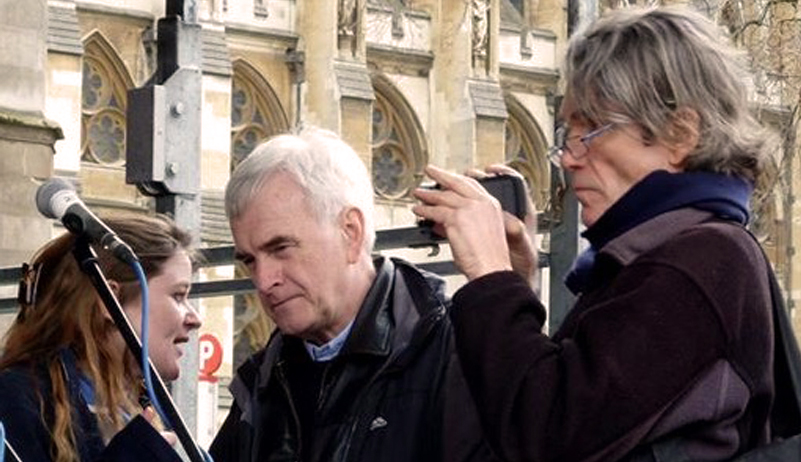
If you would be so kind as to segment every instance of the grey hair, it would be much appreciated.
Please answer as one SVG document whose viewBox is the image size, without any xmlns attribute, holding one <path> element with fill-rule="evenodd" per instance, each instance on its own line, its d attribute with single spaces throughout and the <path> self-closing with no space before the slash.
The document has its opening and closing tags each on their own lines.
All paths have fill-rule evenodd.
<svg viewBox="0 0 801 462">
<path fill-rule="evenodd" d="M 370 176 L 365 164 L 354 150 L 335 133 L 317 128 L 309 127 L 303 129 L 297 134 L 284 134 L 276 136 L 261 144 L 235 169 L 226 187 L 225 206 L 228 219 L 233 221 L 244 213 L 249 203 L 271 176 L 280 173 L 290 174 L 298 183 L 321 224 L 325 220 L 335 223 L 341 211 L 351 206 L 360 210 L 364 216 L 365 230 L 364 248 L 369 254 L 372 250 L 375 240 L 373 189 Z"/>
<path fill-rule="evenodd" d="M 754 182 L 760 172 L 764 159 L 772 147 L 770 134 L 749 111 L 745 81 L 748 75 L 740 54 L 730 44 L 728 40 L 712 22 L 700 14 L 685 7 L 627 8 L 613 11 L 574 34 L 569 43 L 565 68 L 567 84 L 566 98 L 588 122 L 599 125 L 610 122 L 635 123 L 640 127 L 647 141 L 672 140 L 671 123 L 681 110 L 693 109 L 699 116 L 699 144 L 686 160 L 683 168 L 688 171 L 709 171 L 739 176 Z"/>
</svg>

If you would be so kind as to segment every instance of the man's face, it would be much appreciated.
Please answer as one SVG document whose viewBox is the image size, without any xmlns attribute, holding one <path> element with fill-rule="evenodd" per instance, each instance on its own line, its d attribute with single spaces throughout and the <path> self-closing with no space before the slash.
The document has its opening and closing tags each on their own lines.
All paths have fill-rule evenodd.
<svg viewBox="0 0 801 462">
<path fill-rule="evenodd" d="M 247 205 L 245 212 L 231 222 L 237 258 L 247 266 L 265 310 L 283 333 L 296 336 L 317 343 L 324 343 L 337 335 L 352 319 L 353 309 L 346 304 L 348 285 L 349 257 L 348 248 L 349 244 L 346 234 L 338 224 L 317 218 L 302 190 L 290 175 L 279 173 L 271 176 Z"/>
<path fill-rule="evenodd" d="M 680 171 L 680 167 L 670 161 L 676 155 L 662 143 L 646 143 L 640 130 L 633 124 L 617 124 L 585 143 L 574 143 L 579 153 L 566 153 L 561 158 L 561 165 L 569 174 L 570 181 L 577 199 L 582 204 L 581 217 L 582 221 L 587 227 L 591 226 L 614 204 L 636 184 L 655 171 L 664 170 L 674 173 Z M 566 135 L 574 140 L 600 128 L 588 124 L 585 120 L 573 113 L 563 111 L 563 119 L 570 121 L 570 132 Z M 566 102 L 565 107 L 569 108 L 570 104 Z"/>
</svg>

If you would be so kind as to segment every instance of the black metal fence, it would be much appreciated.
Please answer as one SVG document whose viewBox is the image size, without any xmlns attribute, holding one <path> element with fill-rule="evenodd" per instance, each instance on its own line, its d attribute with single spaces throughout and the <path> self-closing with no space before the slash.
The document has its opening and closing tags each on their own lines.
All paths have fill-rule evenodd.
<svg viewBox="0 0 801 462">
<path fill-rule="evenodd" d="M 430 248 L 433 256 L 439 252 L 439 246 L 446 242 L 433 236 L 428 228 L 420 227 L 407 227 L 378 230 L 376 236 L 375 251 L 380 252 L 386 250 L 408 248 Z M 189 298 L 203 298 L 242 294 L 251 292 L 255 290 L 251 280 L 244 277 L 224 280 L 206 281 L 193 283 Z M 214 267 L 234 264 L 234 249 L 231 245 L 200 249 L 202 267 Z M 414 262 L 419 268 L 444 276 L 459 274 L 452 261 L 430 261 Z M 16 287 L 20 278 L 21 270 L 20 266 L 0 268 L 0 287 Z M 17 296 L 0 297 L 0 314 L 13 314 L 18 310 Z M 539 254 L 539 267 L 548 266 L 548 254 Z"/>
</svg>

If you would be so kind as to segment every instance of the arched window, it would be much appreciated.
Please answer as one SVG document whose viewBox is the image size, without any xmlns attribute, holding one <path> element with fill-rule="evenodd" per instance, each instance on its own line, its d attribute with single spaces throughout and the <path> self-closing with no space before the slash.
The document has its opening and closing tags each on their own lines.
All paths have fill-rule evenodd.
<svg viewBox="0 0 801 462">
<path fill-rule="evenodd" d="M 550 187 L 550 165 L 547 159 L 547 148 L 548 144 L 544 135 L 538 124 L 523 106 L 513 97 L 507 96 L 506 103 L 509 116 L 506 122 L 505 131 L 505 159 L 508 164 L 523 174 L 528 184 L 534 202 L 538 210 L 544 210 L 547 205 Z"/>
<path fill-rule="evenodd" d="M 376 97 L 373 105 L 372 130 L 372 171 L 374 187 L 377 195 L 390 199 L 406 198 L 410 191 L 417 186 L 423 177 L 423 170 L 428 160 L 427 150 L 421 126 L 414 112 L 403 97 L 388 80 L 379 75 L 372 79 Z"/>
<path fill-rule="evenodd" d="M 99 32 L 96 32 L 85 41 L 84 49 L 82 81 L 82 110 L 81 157 L 84 162 L 115 166 L 123 166 L 125 159 L 126 105 L 126 92 L 133 84 L 124 66 L 109 43 Z"/>
<path fill-rule="evenodd" d="M 278 98 L 269 83 L 251 66 L 242 60 L 233 63 L 231 107 L 231 168 L 235 167 L 240 162 L 262 141 L 277 134 L 285 132 L 289 129 L 288 120 Z"/>
</svg>

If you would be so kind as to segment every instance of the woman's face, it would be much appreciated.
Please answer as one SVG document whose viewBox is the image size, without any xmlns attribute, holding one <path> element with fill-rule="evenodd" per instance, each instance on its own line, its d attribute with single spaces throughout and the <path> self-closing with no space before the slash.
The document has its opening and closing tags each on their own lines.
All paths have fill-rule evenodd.
<svg viewBox="0 0 801 462">
<path fill-rule="evenodd" d="M 180 373 L 179 359 L 183 354 L 184 343 L 188 342 L 190 331 L 200 328 L 201 322 L 197 314 L 188 302 L 188 295 L 191 287 L 192 267 L 190 259 L 184 251 L 180 251 L 165 262 L 159 274 L 148 279 L 150 305 L 149 310 L 149 352 L 151 361 L 163 380 L 168 381 L 176 380 Z M 141 294 L 126 302 L 123 308 L 137 333 L 141 338 Z"/>
<path fill-rule="evenodd" d="M 587 227 L 591 226 L 616 202 L 633 186 L 655 170 L 663 170 L 677 172 L 681 170 L 672 160 L 676 154 L 660 143 L 646 143 L 636 124 L 616 124 L 584 143 L 572 143 L 580 146 L 576 155 L 566 151 L 561 157 L 561 165 L 568 173 L 571 185 L 582 207 L 581 214 L 582 221 Z M 568 121 L 569 131 L 566 135 L 568 139 L 577 139 L 599 128 L 591 125 L 580 117 L 563 111 L 564 120 Z"/>
</svg>

